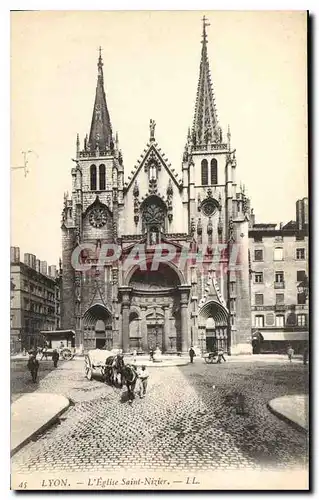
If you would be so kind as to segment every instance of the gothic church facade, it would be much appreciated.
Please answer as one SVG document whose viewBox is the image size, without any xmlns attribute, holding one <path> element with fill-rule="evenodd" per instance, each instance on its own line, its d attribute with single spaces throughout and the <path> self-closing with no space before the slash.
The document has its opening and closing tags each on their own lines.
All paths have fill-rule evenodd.
<svg viewBox="0 0 319 500">
<path fill-rule="evenodd" d="M 191 345 L 210 351 L 216 346 L 234 354 L 251 352 L 250 276 L 249 271 L 248 232 L 250 222 L 250 202 L 236 183 L 236 154 L 232 148 L 229 129 L 225 140 L 218 120 L 208 62 L 206 24 L 204 19 L 200 68 L 193 125 L 189 130 L 180 168 L 174 170 L 156 141 L 154 120 L 150 120 L 150 134 L 142 155 L 130 175 L 125 182 L 126 169 L 117 136 L 113 134 L 104 87 L 102 58 L 99 54 L 96 94 L 89 136 L 85 136 L 83 148 L 77 136 L 75 165 L 72 169 L 72 196 L 65 195 L 62 216 L 62 266 L 63 270 L 61 306 L 62 328 L 76 330 L 76 347 L 81 351 L 97 348 L 121 348 L 125 353 L 135 349 L 144 353 L 157 346 L 165 353 L 186 352 Z M 99 253 L 106 245 L 113 245 L 120 250 L 118 259 L 106 259 L 104 266 L 99 265 Z M 154 255 L 158 248 L 171 248 L 175 257 L 164 259 L 153 269 Z M 75 250 L 80 244 L 82 249 L 78 261 L 87 265 L 88 270 L 79 269 L 71 263 Z M 137 262 L 127 259 L 136 249 L 144 257 Z M 236 249 L 236 264 L 231 260 L 232 249 Z M 189 255 L 200 255 L 199 261 Z"/>
</svg>

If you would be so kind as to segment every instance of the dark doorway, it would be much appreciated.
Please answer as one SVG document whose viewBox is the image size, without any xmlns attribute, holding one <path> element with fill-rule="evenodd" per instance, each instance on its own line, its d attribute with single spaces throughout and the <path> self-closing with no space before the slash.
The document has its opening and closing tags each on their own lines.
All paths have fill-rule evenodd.
<svg viewBox="0 0 319 500">
<path fill-rule="evenodd" d="M 260 354 L 261 346 L 261 342 L 257 339 L 253 339 L 252 344 L 253 355 L 254 354 Z"/>
<path fill-rule="evenodd" d="M 216 348 L 216 338 L 211 336 L 207 337 L 206 338 L 206 348 L 207 352 L 213 352 Z"/>
<path fill-rule="evenodd" d="M 96 348 L 98 349 L 100 349 L 104 348 L 106 339 L 104 338 L 96 338 Z"/>
<path fill-rule="evenodd" d="M 156 349 L 157 345 L 162 351 L 162 341 L 163 329 L 162 325 L 158 325 L 154 326 L 152 325 L 148 325 L 147 328 L 148 348 L 151 349 Z"/>
</svg>

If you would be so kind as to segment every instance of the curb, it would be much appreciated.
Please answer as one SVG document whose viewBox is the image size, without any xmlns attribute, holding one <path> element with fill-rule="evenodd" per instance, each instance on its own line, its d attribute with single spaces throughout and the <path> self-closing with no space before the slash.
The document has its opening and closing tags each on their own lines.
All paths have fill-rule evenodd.
<svg viewBox="0 0 319 500">
<path fill-rule="evenodd" d="M 267 402 L 267 407 L 270 411 L 272 413 L 277 417 L 282 420 L 289 424 L 292 427 L 301 432 L 305 434 L 308 434 L 308 429 L 304 427 L 280 412 L 276 410 L 272 407 L 271 402 Z"/>
<path fill-rule="evenodd" d="M 15 447 L 16 448 L 11 449 L 10 454 L 11 457 L 16 453 L 23 447 L 35 438 L 41 434 L 58 421 L 59 417 L 69 408 L 71 403 L 69 399 L 65 397 L 67 401 L 67 403 L 64 408 L 63 408 L 57 413 L 49 420 L 31 434 L 27 437 Z"/>
</svg>

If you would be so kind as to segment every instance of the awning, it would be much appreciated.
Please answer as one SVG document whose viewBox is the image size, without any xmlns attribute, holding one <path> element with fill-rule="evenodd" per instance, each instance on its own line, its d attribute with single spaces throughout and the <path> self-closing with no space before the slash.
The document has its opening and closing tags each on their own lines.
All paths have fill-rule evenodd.
<svg viewBox="0 0 319 500">
<path fill-rule="evenodd" d="M 309 332 L 305 331 L 301 332 L 281 332 L 276 331 L 272 332 L 263 332 L 262 335 L 265 341 L 302 341 L 309 340 Z"/>
<path fill-rule="evenodd" d="M 53 331 L 55 330 L 51 330 L 47 331 L 41 331 L 40 334 L 46 336 L 62 336 L 64 335 L 75 336 L 75 332 L 72 330 L 59 330 Z"/>
</svg>

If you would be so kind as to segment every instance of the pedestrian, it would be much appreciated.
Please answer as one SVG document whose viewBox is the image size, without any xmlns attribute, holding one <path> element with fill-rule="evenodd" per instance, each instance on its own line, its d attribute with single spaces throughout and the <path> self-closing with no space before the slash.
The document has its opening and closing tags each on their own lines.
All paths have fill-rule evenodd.
<svg viewBox="0 0 319 500">
<path fill-rule="evenodd" d="M 308 353 L 309 355 L 308 347 L 305 347 L 303 354 L 303 364 L 306 365 L 308 360 Z"/>
<path fill-rule="evenodd" d="M 41 360 L 43 360 L 44 356 L 47 361 L 48 357 L 48 343 L 49 342 L 45 341 L 44 346 L 42 350 L 42 355 Z"/>
<path fill-rule="evenodd" d="M 292 360 L 294 353 L 294 349 L 290 346 L 289 346 L 287 352 L 289 361 L 290 361 L 291 364 Z"/>
<path fill-rule="evenodd" d="M 59 354 L 57 350 L 55 349 L 54 348 L 52 355 L 52 359 L 55 369 L 57 366 L 59 358 Z"/>
<path fill-rule="evenodd" d="M 154 352 L 153 348 L 150 348 L 149 352 L 150 354 L 150 360 L 153 361 L 154 361 Z"/>
<path fill-rule="evenodd" d="M 195 356 L 195 352 L 192 346 L 191 347 L 189 350 L 190 362 L 193 363 L 193 359 Z"/>
<path fill-rule="evenodd" d="M 29 359 L 27 365 L 28 368 L 31 374 L 33 384 L 34 383 L 36 383 L 39 366 L 39 362 L 36 358 L 36 354 L 34 351 L 30 351 L 29 354 Z"/>
<path fill-rule="evenodd" d="M 133 351 L 133 362 L 136 363 L 137 351 L 135 348 Z"/>
<path fill-rule="evenodd" d="M 146 393 L 148 382 L 149 374 L 147 370 L 145 365 L 142 365 L 141 370 L 139 373 L 140 387 L 140 398 L 144 398 Z"/>
<path fill-rule="evenodd" d="M 225 363 L 226 361 L 226 360 L 224 356 L 224 351 L 221 349 L 219 349 L 218 352 L 218 358 L 217 363 L 221 363 L 222 358 Z"/>
</svg>

